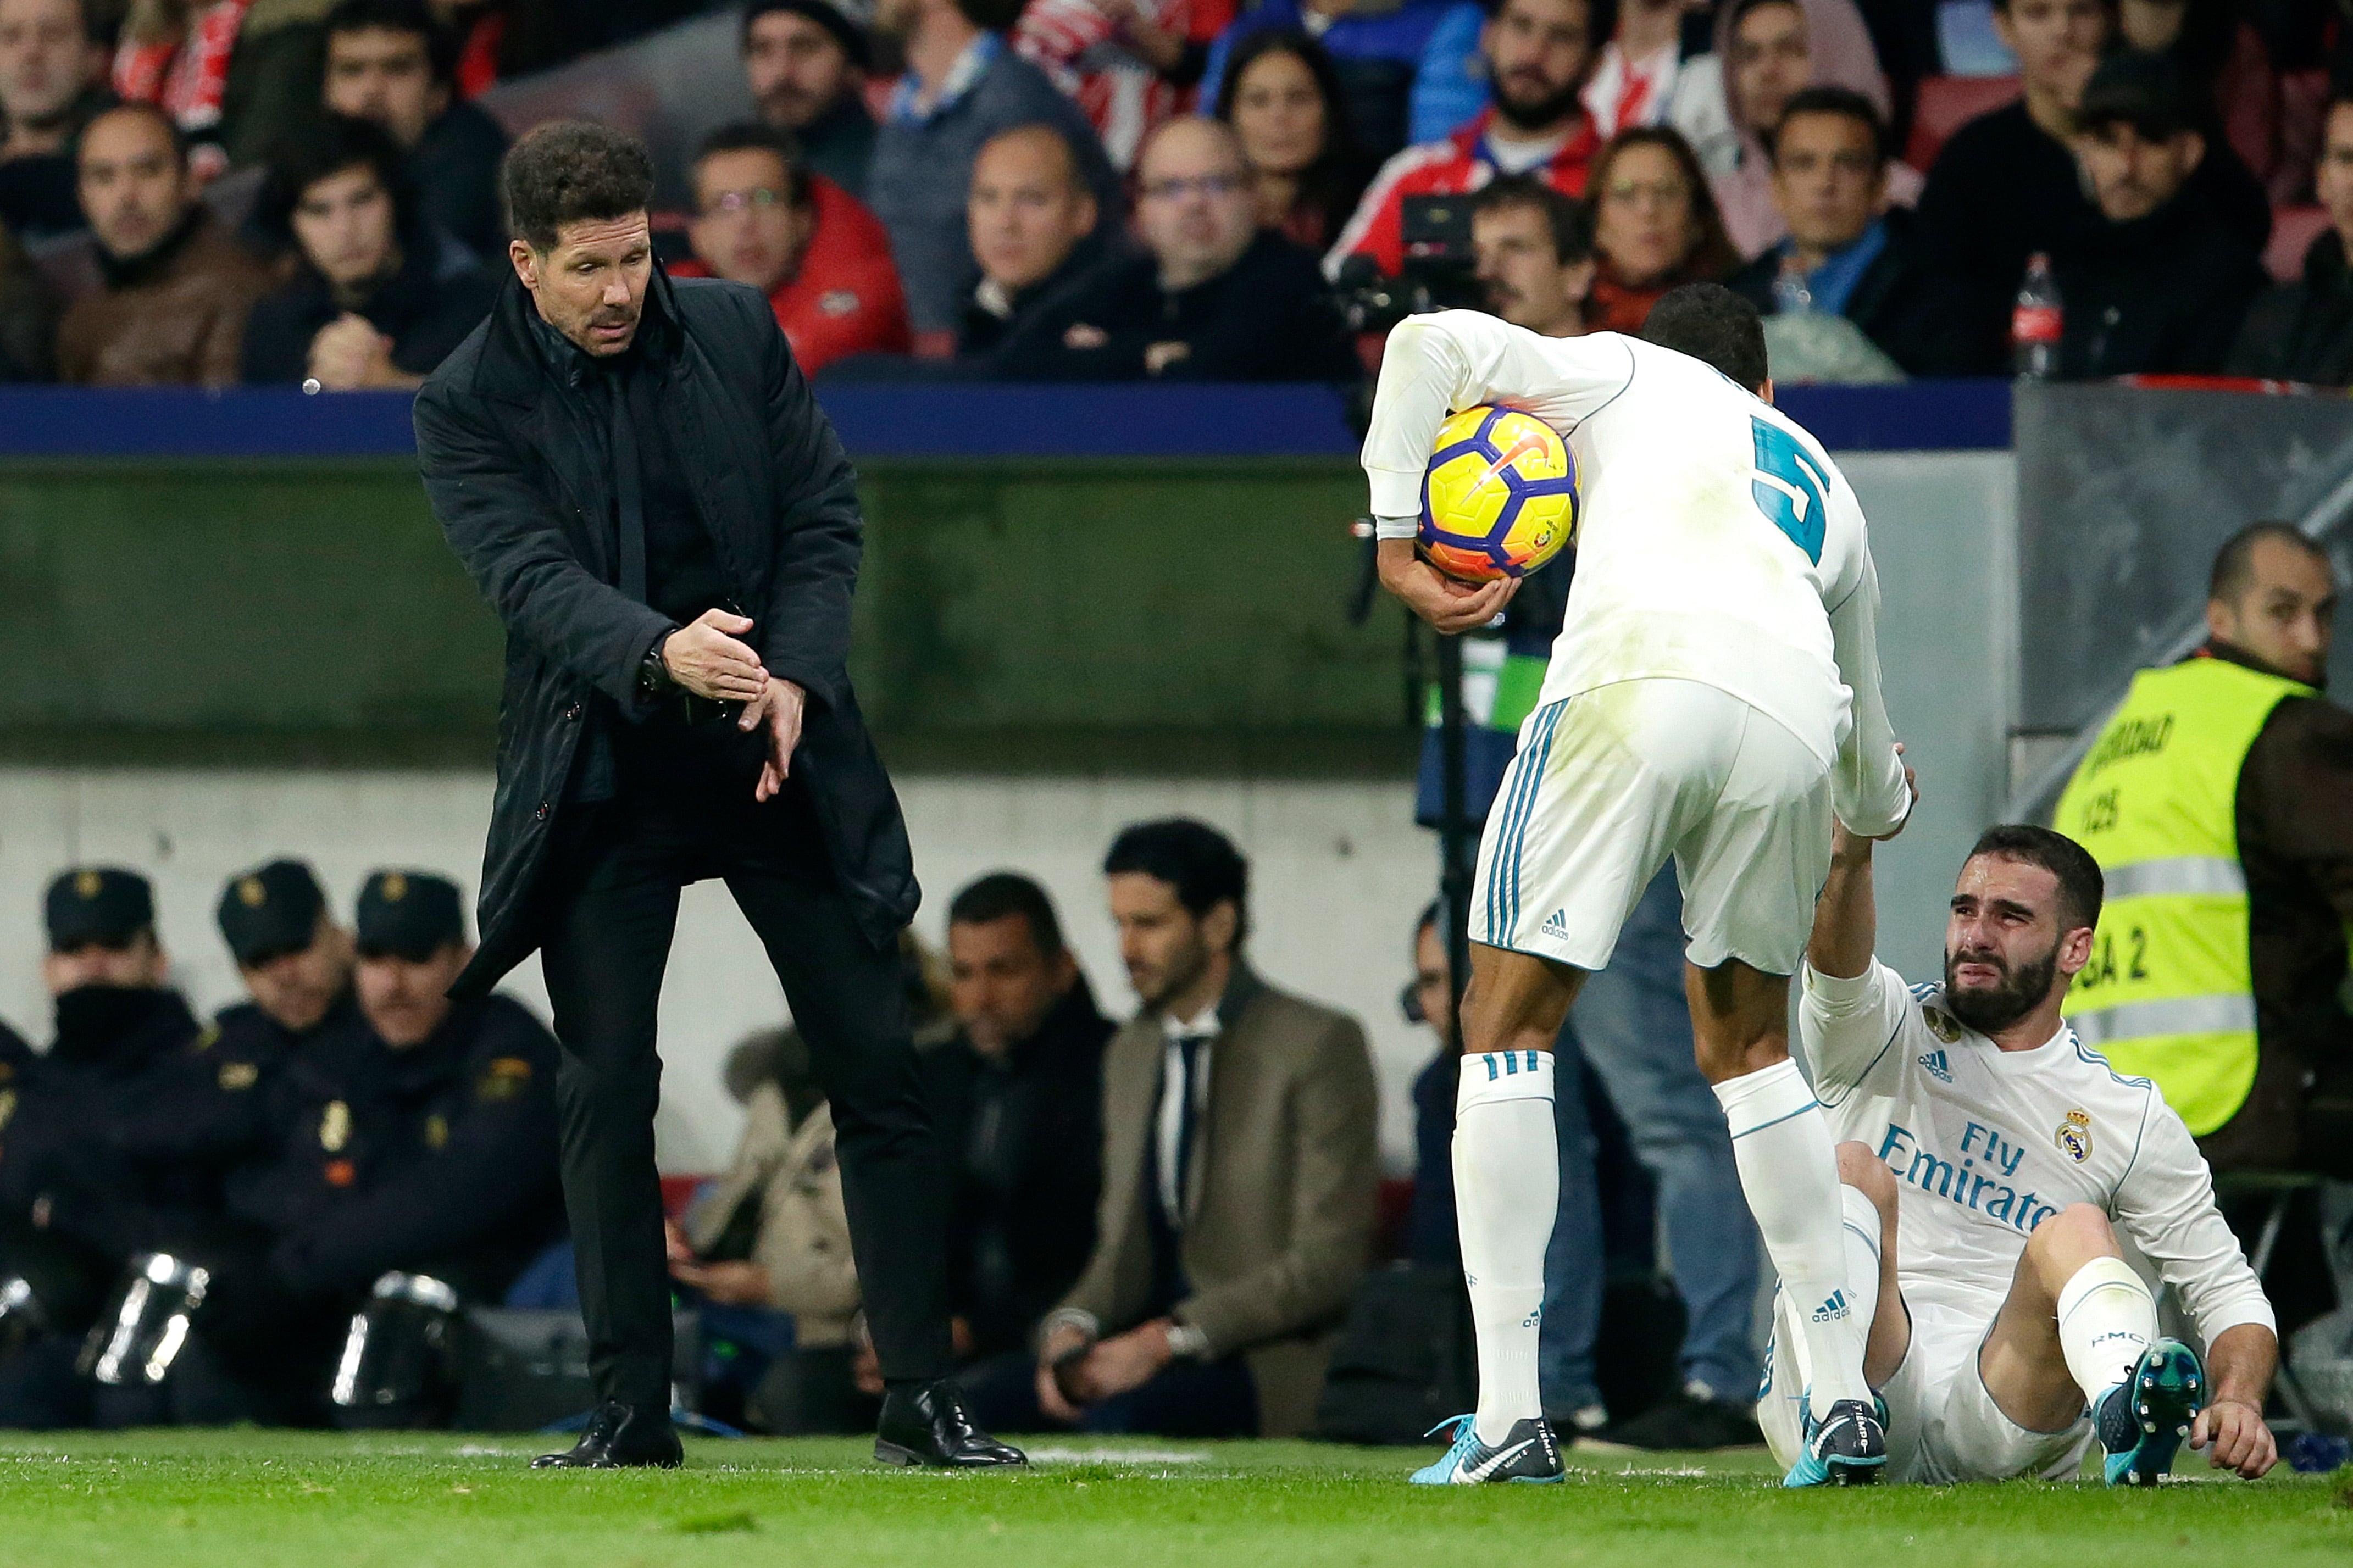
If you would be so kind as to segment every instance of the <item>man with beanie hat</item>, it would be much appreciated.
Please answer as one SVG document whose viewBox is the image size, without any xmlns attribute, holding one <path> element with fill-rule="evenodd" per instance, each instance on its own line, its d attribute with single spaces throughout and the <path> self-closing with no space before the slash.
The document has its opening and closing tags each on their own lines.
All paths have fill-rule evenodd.
<svg viewBox="0 0 2353 1568">
<path fill-rule="evenodd" d="M 829 0 L 752 0 L 744 11 L 743 47 L 748 83 L 763 121 L 794 133 L 809 168 L 863 200 L 877 130 L 861 94 L 871 62 L 871 40 L 860 21 Z"/>
<path fill-rule="evenodd" d="M 2056 279 L 2065 309 L 2059 371 L 2067 378 L 2099 378 L 2138 374 L 2218 374 L 2222 370 L 2242 321 L 2267 281 L 2258 247 L 2240 232 L 2194 176 L 2209 157 L 2221 151 L 2199 127 L 2200 112 L 2171 59 L 2155 54 L 2126 53 L 2111 57 L 2094 72 L 2078 106 L 2073 150 L 2097 218 L 2073 241 L 2053 250 Z"/>
</svg>

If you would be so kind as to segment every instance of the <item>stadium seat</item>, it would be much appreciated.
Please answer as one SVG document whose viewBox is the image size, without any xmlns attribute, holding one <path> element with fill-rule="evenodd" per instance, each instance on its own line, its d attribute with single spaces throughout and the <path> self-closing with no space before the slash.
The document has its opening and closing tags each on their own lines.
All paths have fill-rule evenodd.
<svg viewBox="0 0 2353 1568">
<path fill-rule="evenodd" d="M 2306 252 L 2317 236 L 2330 226 L 2327 210 L 2318 206 L 2274 208 L 2272 233 L 2264 256 L 2265 266 L 2274 278 L 2282 282 L 2293 282 L 2301 278 Z"/>
<path fill-rule="evenodd" d="M 2020 79 L 2014 77 L 1927 77 L 1919 81 L 1911 133 L 1905 153 L 1905 162 L 1924 172 L 1929 169 L 1945 141 L 1963 124 L 2019 97 Z"/>
</svg>

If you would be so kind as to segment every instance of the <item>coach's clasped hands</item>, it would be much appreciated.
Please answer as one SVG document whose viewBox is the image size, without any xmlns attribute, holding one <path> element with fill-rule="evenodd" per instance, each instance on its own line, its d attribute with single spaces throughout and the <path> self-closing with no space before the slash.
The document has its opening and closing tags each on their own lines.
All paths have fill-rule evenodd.
<svg viewBox="0 0 2353 1568">
<path fill-rule="evenodd" d="M 790 761 L 801 735 L 806 702 L 805 689 L 793 682 L 770 675 L 764 694 L 747 705 L 738 721 L 740 728 L 747 732 L 765 721 L 770 729 L 768 753 L 755 787 L 755 800 L 764 803 L 780 793 L 790 769 Z"/>
<path fill-rule="evenodd" d="M 765 723 L 769 730 L 767 754 L 754 787 L 755 801 L 765 803 L 781 792 L 802 732 L 807 694 L 798 684 L 767 673 L 757 652 L 739 638 L 755 625 L 750 618 L 714 607 L 663 639 L 660 653 L 663 665 L 678 686 L 693 695 L 712 700 L 744 703 L 737 727 L 747 733 Z"/>
<path fill-rule="evenodd" d="M 661 659 L 674 682 L 692 695 L 716 701 L 750 702 L 763 696 L 768 676 L 757 653 L 739 638 L 754 627 L 752 619 L 714 607 L 668 637 L 661 645 Z"/>
<path fill-rule="evenodd" d="M 1518 590 L 1521 579 L 1504 578 L 1482 584 L 1466 584 L 1443 575 L 1419 556 L 1411 540 L 1384 539 L 1377 543 L 1377 565 L 1381 584 L 1411 611 L 1442 634 L 1457 635 L 1482 627 L 1496 618 Z"/>
</svg>

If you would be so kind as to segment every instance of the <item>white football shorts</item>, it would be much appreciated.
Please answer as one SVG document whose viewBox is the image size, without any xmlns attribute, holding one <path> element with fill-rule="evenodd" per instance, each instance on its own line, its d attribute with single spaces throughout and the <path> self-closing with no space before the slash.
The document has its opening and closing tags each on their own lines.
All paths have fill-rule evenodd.
<svg viewBox="0 0 2353 1568">
<path fill-rule="evenodd" d="M 1623 922 L 1667 857 L 1673 856 L 1683 892 L 1688 960 L 1708 969 L 1735 957 L 1768 974 L 1794 974 L 1811 929 L 1815 901 L 1828 872 L 1833 818 L 1831 772 L 1818 754 L 1778 721 L 1715 687 L 1667 677 L 1609 684 L 1539 708 L 1529 716 L 1484 827 L 1470 916 L 1472 940 L 1598 972 L 1608 964 Z"/>
<path fill-rule="evenodd" d="M 1887 1406 L 1888 1481 L 1940 1485 L 2032 1477 L 2065 1480 L 2076 1475 L 2094 1434 L 2088 1415 L 2060 1433 L 2041 1433 L 2022 1427 L 2000 1412 L 1980 1374 L 1977 1357 L 1992 1322 L 1914 1307 L 1911 1342 L 1903 1362 L 1878 1393 Z M 1757 1415 L 1775 1458 L 1787 1468 L 1800 1450 L 1803 1394 L 1793 1344 L 1798 1331 L 1788 1300 L 1777 1291 L 1774 1331 Z"/>
</svg>

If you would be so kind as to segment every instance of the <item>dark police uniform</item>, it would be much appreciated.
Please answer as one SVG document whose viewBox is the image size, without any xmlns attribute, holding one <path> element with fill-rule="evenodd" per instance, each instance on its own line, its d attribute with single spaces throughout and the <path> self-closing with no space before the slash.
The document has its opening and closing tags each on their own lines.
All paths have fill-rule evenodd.
<svg viewBox="0 0 2353 1568">
<path fill-rule="evenodd" d="M 391 1268 L 435 1275 L 471 1300 L 496 1301 L 519 1272 L 561 1234 L 553 1037 L 521 1004 L 498 994 L 458 1003 L 427 1040 L 393 1048 L 368 1028 L 330 1030 L 286 1061 L 274 1108 L 277 1141 L 272 1159 L 237 1173 L 229 1201 L 236 1215 L 270 1231 L 272 1269 L 293 1290 L 311 1295 L 356 1295 Z M 363 889 L 357 927 L 360 949 L 420 961 L 463 935 L 455 885 L 417 873 L 376 872 Z"/>
<path fill-rule="evenodd" d="M 922 1097 L 893 945 L 920 899 L 899 804 L 861 718 L 846 668 L 861 528 L 851 467 L 756 290 L 719 281 L 673 283 L 656 270 L 633 345 L 609 360 L 586 357 L 545 324 L 527 292 L 510 280 L 490 319 L 429 377 L 415 405 L 419 466 L 436 517 L 509 632 L 497 787 L 480 900 L 481 951 L 458 988 L 477 993 L 539 947 L 560 1037 L 564 1168 L 600 1412 L 567 1464 L 678 1463 L 667 1416 L 671 1352 L 670 1293 L 651 1124 L 659 1097 L 654 1016 L 682 886 L 720 877 L 762 939 L 829 1093 L 859 1276 L 888 1397 L 877 1457 L 940 1464 L 1018 1463 L 1019 1455 L 973 1432 L 952 1385 L 945 1259 L 949 1198 L 940 1151 Z M 807 692 L 802 734 L 782 796 L 754 805 L 765 736 L 738 734 L 728 710 L 667 688 L 657 651 L 673 627 L 715 607 L 740 607 L 765 668 Z"/>
<path fill-rule="evenodd" d="M 90 984 L 56 997 L 54 1040 L 46 1055 L 0 1051 L 0 1286 L 20 1278 L 31 1292 L 11 1337 L 18 1352 L 0 1366 L 0 1425 L 65 1426 L 87 1418 L 87 1388 L 69 1375 L 73 1351 L 130 1257 L 210 1222 L 218 1213 L 218 1170 L 144 1147 L 133 1133 L 136 1109 L 159 1098 L 200 1028 L 183 998 L 170 989 Z M 144 878 L 121 868 L 85 867 L 55 879 L 44 901 L 50 951 L 68 953 L 93 945 L 121 948 L 153 931 L 153 896 Z"/>
</svg>

